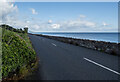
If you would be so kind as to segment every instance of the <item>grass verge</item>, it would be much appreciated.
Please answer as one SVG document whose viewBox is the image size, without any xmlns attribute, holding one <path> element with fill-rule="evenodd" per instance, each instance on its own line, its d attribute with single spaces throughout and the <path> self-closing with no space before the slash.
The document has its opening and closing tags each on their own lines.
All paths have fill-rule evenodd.
<svg viewBox="0 0 120 82">
<path fill-rule="evenodd" d="M 28 36 L 27 33 L 20 33 L 8 30 L 4 28 L 2 28 L 2 77 L 3 81 L 10 80 L 17 80 L 21 79 L 30 74 L 33 70 L 33 69 L 37 67 L 37 63 L 38 63 L 36 56 L 35 50 L 33 49 L 32 44 L 31 44 Z"/>
</svg>

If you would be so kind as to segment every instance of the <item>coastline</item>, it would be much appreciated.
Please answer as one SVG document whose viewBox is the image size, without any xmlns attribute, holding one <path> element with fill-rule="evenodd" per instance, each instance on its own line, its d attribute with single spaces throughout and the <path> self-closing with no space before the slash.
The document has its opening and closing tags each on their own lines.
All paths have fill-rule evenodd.
<svg viewBox="0 0 120 82">
<path fill-rule="evenodd" d="M 51 36 L 65 37 L 69 38 L 78 39 L 83 39 L 90 40 L 101 41 L 113 43 L 120 43 L 118 41 L 118 37 L 120 34 L 120 33 L 114 32 L 107 32 L 109 33 L 105 32 L 97 32 L 99 33 L 93 32 L 82 32 L 84 33 L 80 32 L 62 32 L 64 33 L 60 32 L 56 33 L 58 32 L 53 33 L 55 32 L 50 33 L 48 32 L 44 32 L 42 33 L 32 33 L 35 34 L 39 34 Z"/>
<path fill-rule="evenodd" d="M 101 41 L 90 40 L 84 39 L 79 39 L 64 37 L 57 36 L 53 36 L 38 34 L 33 34 L 31 35 L 35 35 L 48 38 L 51 39 L 52 39 L 66 43 L 73 44 L 74 45 L 83 47 L 95 50 L 106 53 L 113 55 L 120 56 L 118 45 L 119 47 L 120 43 L 116 43 Z"/>
</svg>

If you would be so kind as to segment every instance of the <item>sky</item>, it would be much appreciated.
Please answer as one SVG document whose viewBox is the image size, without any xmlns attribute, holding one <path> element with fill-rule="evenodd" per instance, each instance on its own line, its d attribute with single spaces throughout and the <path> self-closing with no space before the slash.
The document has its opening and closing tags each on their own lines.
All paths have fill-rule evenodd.
<svg viewBox="0 0 120 82">
<path fill-rule="evenodd" d="M 0 20 L 2 24 L 3 23 L 8 24 L 16 28 L 22 28 L 27 27 L 29 28 L 29 32 L 117 32 L 118 30 L 118 2 L 16 2 L 12 3 L 8 2 L 4 1 L 6 2 L 2 2 L 2 9 L 0 9 L 1 12 L 2 10 L 2 13 L 0 13 L 0 17 L 3 18 Z"/>
</svg>

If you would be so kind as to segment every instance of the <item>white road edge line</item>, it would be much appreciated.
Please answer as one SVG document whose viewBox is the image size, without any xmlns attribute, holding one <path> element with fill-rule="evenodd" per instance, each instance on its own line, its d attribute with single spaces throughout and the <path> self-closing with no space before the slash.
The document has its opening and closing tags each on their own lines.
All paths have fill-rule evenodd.
<svg viewBox="0 0 120 82">
<path fill-rule="evenodd" d="M 86 60 L 92 63 L 105 69 L 117 74 L 120 75 L 120 73 L 109 68 L 102 65 L 91 60 L 87 58 L 83 58 Z"/>
<path fill-rule="evenodd" d="M 53 42 L 52 45 L 56 46 Z"/>
</svg>

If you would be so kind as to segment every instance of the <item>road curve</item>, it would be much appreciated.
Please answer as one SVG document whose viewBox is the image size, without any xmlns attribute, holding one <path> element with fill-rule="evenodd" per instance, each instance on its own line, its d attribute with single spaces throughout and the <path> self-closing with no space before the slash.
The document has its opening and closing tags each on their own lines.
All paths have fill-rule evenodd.
<svg viewBox="0 0 120 82">
<path fill-rule="evenodd" d="M 33 35 L 29 35 L 31 41 L 36 52 L 38 57 L 39 57 L 40 61 L 39 62 L 39 69 L 32 77 L 31 75 L 31 79 L 42 80 L 118 80 L 118 78 L 120 75 L 120 73 L 118 69 L 118 57 L 93 50 L 81 47 L 68 44 L 54 40 L 45 38 L 43 37 Z"/>
</svg>

